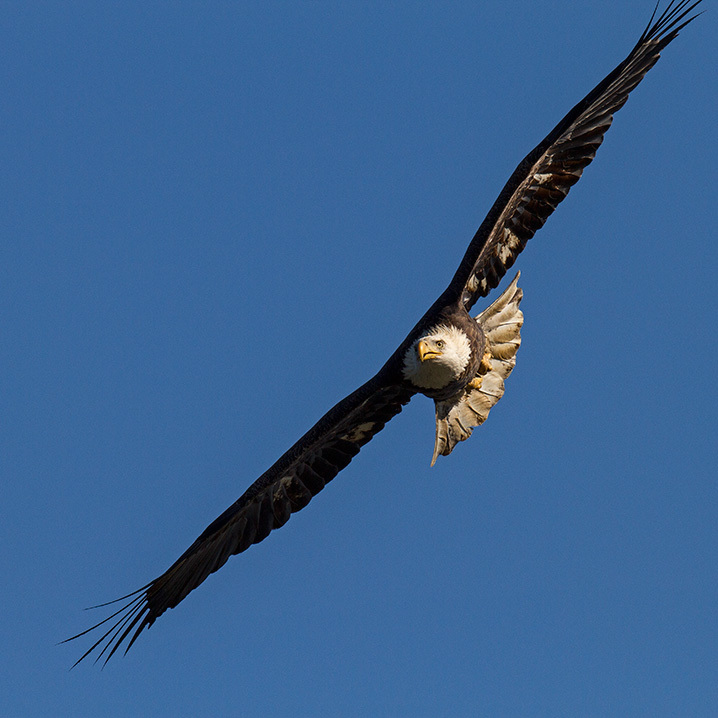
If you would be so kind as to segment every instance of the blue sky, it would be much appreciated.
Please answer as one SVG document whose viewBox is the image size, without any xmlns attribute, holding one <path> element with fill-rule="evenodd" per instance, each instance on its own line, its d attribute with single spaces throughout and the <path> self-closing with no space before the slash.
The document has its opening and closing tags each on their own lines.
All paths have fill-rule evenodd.
<svg viewBox="0 0 718 718">
<path fill-rule="evenodd" d="M 478 224 L 517 162 L 631 48 L 649 18 L 653 4 L 560 1 L 485 3 L 3 3 L 0 38 L 3 73 L 0 302 L 2 308 L 0 461 L 5 517 L 2 523 L 2 696 L 6 716 L 314 716 L 717 715 L 718 711 L 716 407 L 715 71 L 718 54 L 715 7 L 684 31 L 619 112 L 596 161 L 520 257 L 525 323 L 517 367 L 489 421 L 432 470 L 433 406 L 419 396 L 312 503 L 277 533 L 230 562 L 102 672 L 90 665 L 67 669 L 90 643 L 54 644 L 93 622 L 83 607 L 120 596 L 162 573 L 208 524 L 333 404 L 373 374 L 448 282 Z"/>
</svg>

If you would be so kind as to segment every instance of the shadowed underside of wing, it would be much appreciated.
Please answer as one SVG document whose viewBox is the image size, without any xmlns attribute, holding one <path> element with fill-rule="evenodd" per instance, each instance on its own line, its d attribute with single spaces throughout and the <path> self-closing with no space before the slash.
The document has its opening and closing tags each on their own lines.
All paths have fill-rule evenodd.
<svg viewBox="0 0 718 718">
<path fill-rule="evenodd" d="M 231 555 L 239 553 L 264 539 L 271 531 L 284 525 L 293 513 L 301 509 L 359 453 L 360 449 L 394 417 L 410 399 L 414 392 L 395 384 L 384 385 L 381 373 L 331 409 L 322 419 L 247 490 L 242 496 L 210 525 L 178 560 L 163 574 L 142 588 L 104 606 L 130 599 L 122 608 L 91 628 L 67 640 L 74 640 L 106 624 L 111 626 L 74 665 L 98 649 L 97 661 L 106 653 L 105 664 L 126 639 L 128 650 L 144 628 L 149 627 L 165 611 L 176 606 L 211 574 L 221 568 Z"/>
<path fill-rule="evenodd" d="M 641 38 L 626 59 L 620 64 L 563 118 L 547 137 L 521 161 L 502 191 L 475 235 L 452 281 L 444 295 L 444 299 L 461 298 L 467 310 L 481 297 L 497 286 L 527 242 L 545 222 L 581 176 L 584 168 L 592 161 L 612 121 L 613 114 L 625 104 L 629 94 L 658 60 L 660 53 L 695 16 L 685 19 L 701 0 L 689 4 L 690 0 L 671 2 L 654 23 L 655 12 Z"/>
</svg>

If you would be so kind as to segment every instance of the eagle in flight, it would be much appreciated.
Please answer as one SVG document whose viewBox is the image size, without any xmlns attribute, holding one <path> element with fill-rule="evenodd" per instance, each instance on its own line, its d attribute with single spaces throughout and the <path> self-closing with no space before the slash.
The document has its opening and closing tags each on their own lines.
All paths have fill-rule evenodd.
<svg viewBox="0 0 718 718">
<path fill-rule="evenodd" d="M 305 507 L 417 393 L 435 400 L 436 434 L 432 465 L 439 455 L 449 455 L 459 441 L 466 440 L 504 393 L 504 382 L 515 365 L 523 317 L 519 307 L 522 295 L 517 276 L 495 302 L 475 317 L 469 313 L 476 302 L 495 288 L 535 232 L 540 229 L 592 161 L 617 110 L 658 59 L 661 52 L 696 15 L 688 16 L 701 1 L 672 0 L 659 17 L 657 5 L 645 30 L 629 55 L 574 107 L 517 166 L 473 238 L 451 282 L 375 376 L 333 407 L 208 527 L 168 570 L 140 589 L 111 603 L 126 601 L 119 610 L 95 626 L 67 640 L 73 640 L 101 627 L 107 629 L 74 665 L 97 650 L 97 661 L 105 655 L 105 664 L 126 640 L 125 654 L 145 628 L 149 628 L 167 609 L 173 608 L 232 556 L 265 539 L 271 531 L 284 525 L 293 513 Z"/>
</svg>

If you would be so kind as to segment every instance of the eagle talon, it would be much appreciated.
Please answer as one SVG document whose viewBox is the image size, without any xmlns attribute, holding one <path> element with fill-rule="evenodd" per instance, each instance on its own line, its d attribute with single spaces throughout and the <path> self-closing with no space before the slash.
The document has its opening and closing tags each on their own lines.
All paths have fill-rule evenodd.
<svg viewBox="0 0 718 718">
<path fill-rule="evenodd" d="M 483 381 L 483 376 L 477 376 L 467 384 L 466 390 L 470 390 L 474 389 L 477 390 L 481 388 Z"/>
<path fill-rule="evenodd" d="M 487 346 L 482 357 L 480 365 L 478 371 L 480 375 L 488 373 L 492 368 L 491 360 L 492 356 L 491 352 L 488 346 Z"/>
</svg>

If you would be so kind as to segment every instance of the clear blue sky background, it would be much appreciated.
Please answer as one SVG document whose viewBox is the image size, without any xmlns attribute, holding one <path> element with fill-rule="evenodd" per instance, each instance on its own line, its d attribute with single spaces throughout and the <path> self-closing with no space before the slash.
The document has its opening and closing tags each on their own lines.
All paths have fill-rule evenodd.
<svg viewBox="0 0 718 718">
<path fill-rule="evenodd" d="M 0 673 L 3 716 L 609 716 L 718 716 L 716 360 L 716 6 L 684 31 L 620 111 L 594 164 L 519 259 L 525 298 L 524 341 L 504 398 L 473 437 L 432 468 L 433 404 L 418 396 L 309 507 L 266 541 L 231 561 L 103 671 L 88 665 L 67 671 L 90 642 L 53 645 L 94 621 L 82 608 L 127 593 L 162 572 L 227 505 L 333 404 L 373 374 L 448 282 L 474 231 L 517 162 L 632 46 L 650 17 L 652 1 L 621 3 L 559 0 L 491 3 L 3 3 L 1 8 L 0 261 L 0 470 L 2 475 Z"/>
</svg>

